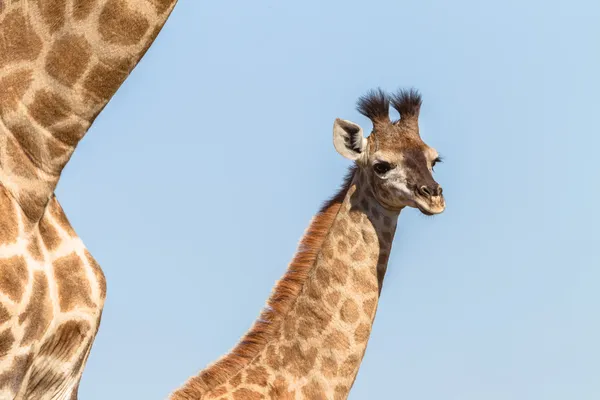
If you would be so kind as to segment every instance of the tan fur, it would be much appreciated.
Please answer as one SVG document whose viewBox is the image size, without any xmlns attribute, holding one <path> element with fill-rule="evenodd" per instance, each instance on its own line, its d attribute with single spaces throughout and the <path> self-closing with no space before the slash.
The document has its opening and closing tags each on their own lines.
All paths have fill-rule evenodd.
<svg viewBox="0 0 600 400">
<path fill-rule="evenodd" d="M 53 193 L 64 166 L 94 120 L 147 50 L 162 27 L 177 0 L 56 0 L 28 1 L 0 1 L 0 399 L 33 400 L 57 400 L 76 399 L 79 382 L 99 326 L 106 293 L 106 282 L 101 269 L 75 233 Z"/>
<path fill-rule="evenodd" d="M 183 389 L 173 395 L 172 400 L 192 399 L 199 393 L 205 393 L 228 380 L 243 368 L 261 352 L 269 342 L 278 335 L 283 317 L 287 314 L 303 287 L 309 273 L 314 265 L 316 258 L 346 195 L 355 170 L 351 169 L 341 189 L 332 199 L 325 203 L 310 225 L 300 242 L 297 252 L 284 275 L 275 286 L 265 308 L 254 325 L 244 336 L 232 351 L 200 373 L 197 377 L 193 377 Z"/>
</svg>

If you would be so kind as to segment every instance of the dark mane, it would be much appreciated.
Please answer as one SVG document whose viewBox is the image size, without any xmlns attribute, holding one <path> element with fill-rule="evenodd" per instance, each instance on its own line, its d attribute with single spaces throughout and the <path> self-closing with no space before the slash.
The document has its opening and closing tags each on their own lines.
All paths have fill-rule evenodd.
<svg viewBox="0 0 600 400">
<path fill-rule="evenodd" d="M 170 400 L 179 400 L 202 399 L 205 394 L 220 385 L 226 382 L 248 365 L 267 345 L 270 341 L 278 337 L 283 320 L 293 306 L 303 287 L 315 263 L 322 246 L 334 222 L 349 189 L 357 167 L 351 167 L 340 190 L 329 201 L 325 202 L 318 213 L 313 219 L 306 232 L 299 244 L 298 249 L 285 274 L 276 284 L 264 309 L 249 331 L 245 334 L 237 345 L 227 354 L 189 380 L 169 397 Z"/>
<path fill-rule="evenodd" d="M 368 93 L 360 97 L 357 103 L 357 110 L 362 114 L 374 122 L 379 121 L 389 121 L 389 112 L 390 100 L 388 95 L 380 89 L 368 91 Z"/>
<path fill-rule="evenodd" d="M 408 90 L 400 90 L 392 96 L 391 102 L 393 107 L 400 113 L 401 118 L 414 117 L 418 117 L 420 109 L 422 103 L 422 99 L 420 93 L 415 89 Z"/>
</svg>

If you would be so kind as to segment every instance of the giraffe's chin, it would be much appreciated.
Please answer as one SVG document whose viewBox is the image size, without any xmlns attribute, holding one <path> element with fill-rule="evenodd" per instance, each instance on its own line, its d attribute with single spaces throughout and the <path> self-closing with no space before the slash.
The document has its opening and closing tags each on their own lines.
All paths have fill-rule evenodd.
<svg viewBox="0 0 600 400">
<path fill-rule="evenodd" d="M 421 201 L 415 201 L 416 208 L 423 214 L 429 216 L 440 214 L 445 211 L 445 202 L 443 198 L 444 197 L 440 197 L 427 202 Z"/>
</svg>

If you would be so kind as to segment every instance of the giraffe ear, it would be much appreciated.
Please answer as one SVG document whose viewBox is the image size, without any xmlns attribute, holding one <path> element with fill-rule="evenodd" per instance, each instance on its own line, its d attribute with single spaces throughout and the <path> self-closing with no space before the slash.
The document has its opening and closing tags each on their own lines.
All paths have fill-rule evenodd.
<svg viewBox="0 0 600 400">
<path fill-rule="evenodd" d="M 350 121 L 341 119 L 335 119 L 333 130 L 333 136 L 334 146 L 341 155 L 351 160 L 358 160 L 364 153 L 366 151 L 367 141 L 364 137 L 362 128 L 358 125 Z"/>
</svg>

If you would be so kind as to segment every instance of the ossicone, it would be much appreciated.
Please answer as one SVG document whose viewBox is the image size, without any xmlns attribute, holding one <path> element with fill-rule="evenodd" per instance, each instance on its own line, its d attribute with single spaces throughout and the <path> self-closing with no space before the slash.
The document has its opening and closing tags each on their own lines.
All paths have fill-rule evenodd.
<svg viewBox="0 0 600 400">
<path fill-rule="evenodd" d="M 412 88 L 408 90 L 400 89 L 394 94 L 391 99 L 392 106 L 399 112 L 401 120 L 411 118 L 418 118 L 420 111 L 422 100 L 420 93 L 415 89 Z"/>
</svg>

